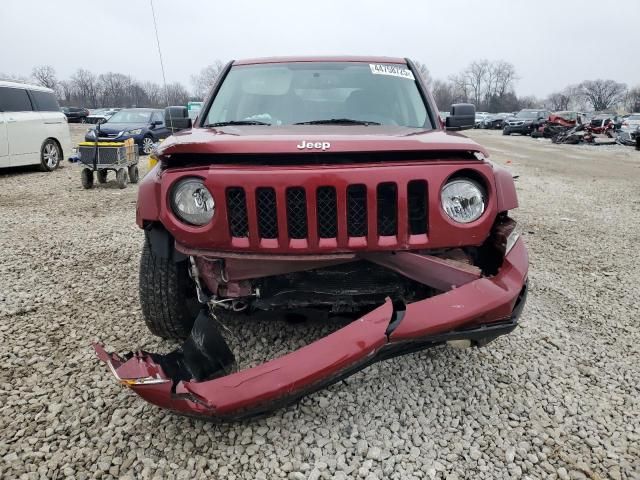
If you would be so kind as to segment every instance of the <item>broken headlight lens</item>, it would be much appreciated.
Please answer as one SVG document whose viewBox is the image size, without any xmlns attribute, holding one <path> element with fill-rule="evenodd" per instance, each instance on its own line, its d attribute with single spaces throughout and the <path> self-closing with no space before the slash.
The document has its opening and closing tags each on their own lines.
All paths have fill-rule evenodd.
<svg viewBox="0 0 640 480">
<path fill-rule="evenodd" d="M 177 217 L 186 223 L 198 226 L 204 225 L 208 223 L 212 220 L 215 210 L 215 202 L 211 194 L 201 179 L 192 177 L 183 179 L 176 183 L 172 190 L 171 203 L 172 208 Z"/>
<path fill-rule="evenodd" d="M 459 223 L 469 223 L 475 221 L 483 214 L 485 207 L 486 196 L 482 187 L 476 182 L 472 180 L 459 178 L 450 181 L 444 186 L 441 192 L 441 201 L 443 209 L 451 219 Z"/>
</svg>

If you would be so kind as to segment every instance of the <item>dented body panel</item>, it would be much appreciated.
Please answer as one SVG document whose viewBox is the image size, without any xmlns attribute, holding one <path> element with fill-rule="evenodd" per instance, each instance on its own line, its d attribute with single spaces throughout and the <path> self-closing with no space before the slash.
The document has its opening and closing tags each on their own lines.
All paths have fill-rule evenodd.
<svg viewBox="0 0 640 480">
<path fill-rule="evenodd" d="M 218 79 L 194 127 L 170 137 L 157 148 L 158 164 L 144 177 L 139 188 L 135 222 L 146 233 L 141 266 L 153 260 L 151 271 L 162 270 L 160 289 L 181 273 L 180 282 L 158 293 L 158 297 L 179 296 L 186 300 L 185 283 L 202 306 L 183 336 L 163 336 L 187 339 L 179 348 L 165 355 L 138 351 L 120 357 L 95 344 L 96 353 L 120 382 L 152 404 L 183 414 L 205 416 L 215 420 L 235 420 L 271 411 L 350 375 L 376 361 L 461 339 L 479 347 L 515 328 L 526 299 L 528 256 L 509 213 L 519 205 L 512 173 L 490 162 L 485 148 L 451 129 L 464 127 L 473 106 L 463 104 L 446 131 L 431 96 L 408 60 L 373 57 L 317 57 L 308 59 L 256 59 L 230 63 Z M 330 105 L 340 94 L 323 103 L 314 98 L 294 98 L 295 88 L 271 90 L 251 115 L 228 122 L 208 118 L 217 94 L 231 68 L 293 63 L 296 72 L 313 62 L 336 62 L 322 88 L 333 86 L 343 63 L 356 62 L 354 73 L 377 75 L 374 82 L 387 87 L 390 76 L 396 75 L 425 115 L 418 128 L 411 122 L 383 122 L 390 109 L 363 114 L 377 116 L 361 121 L 348 118 L 328 118 L 323 124 L 278 120 L 276 112 L 288 119 L 286 105 L 305 104 L 302 113 Z M 283 356 L 240 371 L 219 327 L 221 316 L 244 311 L 291 311 L 309 307 L 355 319 L 339 330 Z M 184 217 L 184 206 L 210 215 L 199 224 Z M 368 109 L 372 103 L 358 98 L 359 89 L 347 84 L 355 105 Z M 249 83 L 248 105 L 268 82 Z M 198 187 L 183 196 L 175 193 L 190 182 Z M 275 105 L 272 117 L 262 111 L 269 102 Z M 158 313 L 165 303 L 159 302 L 147 311 Z M 302 87 L 320 77 L 305 76 Z M 147 287 L 140 291 L 153 303 Z M 272 102 L 277 93 L 284 103 Z"/>
<path fill-rule="evenodd" d="M 405 314 L 389 334 L 389 327 L 394 319 L 394 310 L 390 301 L 343 328 L 313 343 L 291 353 L 258 366 L 212 380 L 200 382 L 181 381 L 174 383 L 153 360 L 149 354 L 140 353 L 127 360 L 108 354 L 98 345 L 96 349 L 101 360 L 111 364 L 118 378 L 136 393 L 153 404 L 189 415 L 201 415 L 222 420 L 238 419 L 291 403 L 301 396 L 324 386 L 377 360 L 387 358 L 381 354 L 385 349 L 402 352 L 404 347 L 409 351 L 440 344 L 448 338 L 463 338 L 471 336 L 470 331 L 460 331 L 460 327 L 489 329 L 506 321 L 506 331 L 513 328 L 520 312 L 514 311 L 526 292 L 527 267 L 528 259 L 522 240 L 518 240 L 509 254 L 501 271 L 492 279 L 483 278 L 472 281 L 447 293 L 432 298 L 407 305 Z M 136 384 L 136 379 L 155 378 L 158 383 Z"/>
</svg>

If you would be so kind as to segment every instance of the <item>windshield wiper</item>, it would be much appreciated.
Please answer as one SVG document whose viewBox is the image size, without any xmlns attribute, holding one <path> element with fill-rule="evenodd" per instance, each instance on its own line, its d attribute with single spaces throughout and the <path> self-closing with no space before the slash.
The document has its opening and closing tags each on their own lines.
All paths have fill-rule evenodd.
<svg viewBox="0 0 640 480">
<path fill-rule="evenodd" d="M 355 125 L 380 125 L 380 123 L 372 121 L 365 121 L 346 118 L 335 118 L 331 119 L 315 120 L 295 123 L 295 125 L 311 125 L 332 124 Z"/>
<path fill-rule="evenodd" d="M 207 127 L 215 127 L 235 125 L 271 125 L 271 123 L 264 122 L 252 120 L 231 120 L 233 121 L 218 122 L 205 125 Z"/>
</svg>

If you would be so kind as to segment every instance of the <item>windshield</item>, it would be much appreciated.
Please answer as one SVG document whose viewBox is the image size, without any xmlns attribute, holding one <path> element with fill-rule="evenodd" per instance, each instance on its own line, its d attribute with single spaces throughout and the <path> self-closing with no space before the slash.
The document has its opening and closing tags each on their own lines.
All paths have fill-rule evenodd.
<svg viewBox="0 0 640 480">
<path fill-rule="evenodd" d="M 149 123 L 151 114 L 151 111 L 122 110 L 113 114 L 110 118 L 108 122 L 111 123 Z"/>
<path fill-rule="evenodd" d="M 534 111 L 521 111 L 515 116 L 518 118 L 530 119 L 534 118 L 538 118 L 538 113 L 540 112 Z"/>
<path fill-rule="evenodd" d="M 403 126 L 417 128 L 431 128 L 426 107 L 412 74 L 405 65 L 382 65 L 354 62 L 294 62 L 287 63 L 235 66 L 230 70 L 205 117 L 204 126 L 229 123 L 284 125 L 329 121 L 345 125 L 362 123 Z"/>
<path fill-rule="evenodd" d="M 633 114 L 635 115 L 631 115 L 626 119 L 629 120 L 636 121 L 640 120 L 640 113 L 639 115 Z"/>
</svg>

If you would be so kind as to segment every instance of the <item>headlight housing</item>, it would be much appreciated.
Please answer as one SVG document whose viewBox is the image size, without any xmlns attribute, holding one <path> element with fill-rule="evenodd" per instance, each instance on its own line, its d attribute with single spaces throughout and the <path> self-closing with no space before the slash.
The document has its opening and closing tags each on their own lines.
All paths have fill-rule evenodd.
<svg viewBox="0 0 640 480">
<path fill-rule="evenodd" d="M 131 130 L 123 132 L 126 135 L 137 135 L 142 133 L 142 129 L 133 129 L 135 130 Z"/>
<path fill-rule="evenodd" d="M 177 182 L 172 189 L 171 194 L 171 206 L 173 211 L 178 218 L 188 224 L 199 226 L 205 225 L 211 221 L 215 212 L 215 202 L 211 194 L 204 184 L 203 179 L 192 177 L 188 177 Z"/>
<path fill-rule="evenodd" d="M 88 129 L 86 136 L 90 138 L 95 138 L 96 134 L 96 133 L 94 129 L 90 129 L 89 131 Z"/>
<path fill-rule="evenodd" d="M 484 188 L 477 182 L 473 180 L 464 178 L 456 178 L 449 181 L 441 190 L 441 203 L 444 210 L 449 217 L 456 222 L 465 224 L 475 221 L 484 213 L 486 205 L 486 194 Z"/>
</svg>

